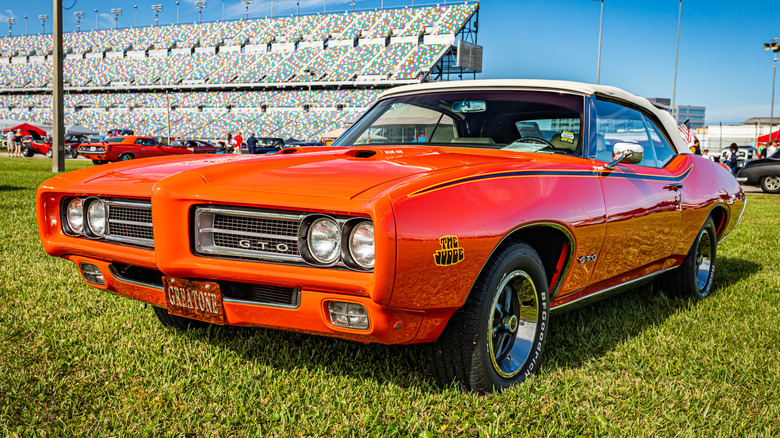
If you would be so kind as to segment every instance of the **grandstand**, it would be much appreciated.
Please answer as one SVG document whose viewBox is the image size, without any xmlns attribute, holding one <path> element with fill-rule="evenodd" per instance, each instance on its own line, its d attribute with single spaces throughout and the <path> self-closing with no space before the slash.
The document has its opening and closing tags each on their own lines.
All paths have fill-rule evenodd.
<svg viewBox="0 0 780 438">
<path fill-rule="evenodd" d="M 464 3 L 194 24 L 68 33 L 64 35 L 65 124 L 78 123 L 103 132 L 111 128 L 130 128 L 147 135 L 213 139 L 222 139 L 227 131 L 255 132 L 261 136 L 317 140 L 322 133 L 347 126 L 387 87 L 433 80 L 447 80 L 453 75 L 476 74 L 482 66 L 461 62 L 457 52 L 461 44 L 476 45 L 479 3 L 473 2 Z M 52 35 L 32 35 L 0 38 L 0 118 L 51 124 Z"/>
</svg>

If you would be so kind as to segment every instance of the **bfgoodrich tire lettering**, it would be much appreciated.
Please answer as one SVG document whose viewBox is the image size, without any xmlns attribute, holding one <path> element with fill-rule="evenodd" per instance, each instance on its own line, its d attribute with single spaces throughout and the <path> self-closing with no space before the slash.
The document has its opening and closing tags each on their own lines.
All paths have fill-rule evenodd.
<svg viewBox="0 0 780 438">
<path fill-rule="evenodd" d="M 505 388 L 523 381 L 539 369 L 549 326 L 549 301 L 548 286 L 542 262 L 535 250 L 525 243 L 512 243 L 500 249 L 486 265 L 463 307 L 454 314 L 439 339 L 429 346 L 429 363 L 435 379 L 442 386 L 455 381 L 462 390 L 482 392 Z"/>
<path fill-rule="evenodd" d="M 692 247 L 680 266 L 661 279 L 661 287 L 670 295 L 678 297 L 686 297 L 705 298 L 711 293 L 716 263 L 717 247 L 717 235 L 714 220 L 708 217 L 693 243 Z"/>
</svg>

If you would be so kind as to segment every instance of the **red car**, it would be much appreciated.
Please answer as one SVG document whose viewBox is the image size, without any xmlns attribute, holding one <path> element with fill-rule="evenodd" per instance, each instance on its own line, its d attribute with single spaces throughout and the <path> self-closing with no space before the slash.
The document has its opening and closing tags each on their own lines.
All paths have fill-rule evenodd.
<svg viewBox="0 0 780 438">
<path fill-rule="evenodd" d="M 123 137 L 107 137 L 101 143 L 87 144 L 89 143 L 81 144 L 78 148 L 78 152 L 87 158 L 92 160 L 96 164 L 102 164 L 107 162 L 132 160 L 138 158 L 143 158 L 166 155 L 187 154 L 193 154 L 193 151 L 183 146 L 176 146 L 160 143 L 152 137 L 142 136 L 125 136 Z"/>
<path fill-rule="evenodd" d="M 194 154 L 216 153 L 222 149 L 215 146 L 205 141 L 200 140 L 180 139 L 172 141 L 170 147 L 185 148 L 191 150 Z"/>
<path fill-rule="evenodd" d="M 31 131 L 31 139 L 28 146 L 25 146 L 22 152 L 25 157 L 33 157 L 36 153 L 45 155 L 51 159 L 53 152 L 52 147 L 52 142 L 48 139 L 41 138 L 37 133 Z M 65 135 L 65 156 L 76 159 L 78 155 L 78 146 L 82 143 L 87 141 L 86 137 L 78 135 Z"/>
</svg>

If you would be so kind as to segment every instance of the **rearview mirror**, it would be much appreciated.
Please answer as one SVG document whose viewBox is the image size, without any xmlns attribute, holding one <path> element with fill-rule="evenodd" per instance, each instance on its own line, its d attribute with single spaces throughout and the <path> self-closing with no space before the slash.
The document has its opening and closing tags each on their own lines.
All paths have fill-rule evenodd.
<svg viewBox="0 0 780 438">
<path fill-rule="evenodd" d="M 486 109 L 486 102 L 477 100 L 464 100 L 460 101 L 457 101 L 452 104 L 452 111 L 458 113 L 465 113 L 484 112 Z"/>
</svg>

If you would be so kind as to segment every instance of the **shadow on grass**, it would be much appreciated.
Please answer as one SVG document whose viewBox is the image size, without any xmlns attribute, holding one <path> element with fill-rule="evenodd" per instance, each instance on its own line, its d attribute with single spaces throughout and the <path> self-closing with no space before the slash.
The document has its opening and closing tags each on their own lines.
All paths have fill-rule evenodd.
<svg viewBox="0 0 780 438">
<path fill-rule="evenodd" d="M 27 187 L 23 187 L 4 185 L 0 185 L 0 192 L 9 191 L 18 191 L 30 189 Z"/>
<path fill-rule="evenodd" d="M 579 367 L 592 358 L 602 356 L 623 342 L 664 321 L 676 313 L 697 305 L 697 300 L 690 298 L 670 298 L 658 287 L 651 283 L 556 317 L 552 319 L 552 332 L 545 348 L 545 366 L 548 371 L 560 368 L 574 368 Z M 761 265 L 749 260 L 724 257 L 719 257 L 714 282 L 713 295 L 717 295 L 719 291 L 753 275 L 761 269 Z"/>
<path fill-rule="evenodd" d="M 194 340 L 208 343 L 233 350 L 253 364 L 283 370 L 302 370 L 336 376 L 347 376 L 353 379 L 373 381 L 380 385 L 389 382 L 403 388 L 415 387 L 423 393 L 437 393 L 442 391 L 436 387 L 428 370 L 424 349 L 420 346 L 390 346 L 378 344 L 364 344 L 332 338 L 258 328 L 222 327 L 217 329 L 192 331 L 184 334 Z M 587 360 L 604 355 L 621 343 L 664 321 L 676 313 L 696 305 L 694 299 L 670 299 L 662 291 L 651 284 L 632 290 L 553 318 L 552 327 L 545 351 L 544 368 L 548 371 L 581 367 Z M 753 261 L 720 257 L 714 293 L 755 273 L 761 266 Z"/>
</svg>

